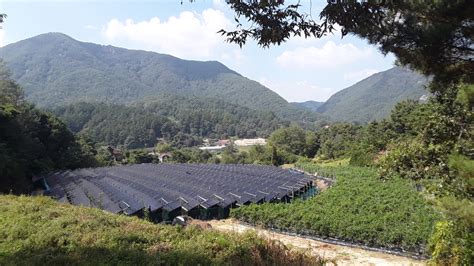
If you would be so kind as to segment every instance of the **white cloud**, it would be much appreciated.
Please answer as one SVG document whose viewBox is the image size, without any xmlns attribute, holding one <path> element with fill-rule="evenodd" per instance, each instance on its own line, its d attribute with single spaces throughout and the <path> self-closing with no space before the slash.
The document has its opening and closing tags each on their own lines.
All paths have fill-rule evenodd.
<svg viewBox="0 0 474 266">
<path fill-rule="evenodd" d="M 0 29 L 0 47 L 3 47 L 4 45 L 5 34 L 5 30 L 4 29 Z"/>
<path fill-rule="evenodd" d="M 226 46 L 221 35 L 216 32 L 222 29 L 228 28 L 231 23 L 225 16 L 223 12 L 215 9 L 208 9 L 200 13 L 185 11 L 181 13 L 178 17 L 173 16 L 165 20 L 155 17 L 147 21 L 136 22 L 131 19 L 121 21 L 114 19 L 109 21 L 103 30 L 103 35 L 109 40 L 121 45 L 125 42 L 140 48 L 170 54 L 188 59 L 206 59 L 218 57 Z"/>
<path fill-rule="evenodd" d="M 332 95 L 338 91 L 337 89 L 321 87 L 315 84 L 313 84 L 305 80 L 301 81 L 293 82 L 278 82 L 272 81 L 265 77 L 259 79 L 260 83 L 277 93 L 288 101 L 291 102 L 299 102 L 311 100 L 318 101 L 325 101 Z"/>
<path fill-rule="evenodd" d="M 370 76 L 381 71 L 377 70 L 378 69 L 362 69 L 364 70 L 355 71 L 344 74 L 344 80 L 347 80 L 353 82 L 357 82 Z"/>
<path fill-rule="evenodd" d="M 332 41 L 328 41 L 320 48 L 314 46 L 306 47 L 299 47 L 295 49 L 286 51 L 277 57 L 277 62 L 280 66 L 290 68 L 326 68 L 330 67 L 332 68 L 352 63 L 358 60 L 360 60 L 371 55 L 373 50 L 369 47 L 361 49 L 350 43 L 346 44 L 336 44 Z"/>
</svg>

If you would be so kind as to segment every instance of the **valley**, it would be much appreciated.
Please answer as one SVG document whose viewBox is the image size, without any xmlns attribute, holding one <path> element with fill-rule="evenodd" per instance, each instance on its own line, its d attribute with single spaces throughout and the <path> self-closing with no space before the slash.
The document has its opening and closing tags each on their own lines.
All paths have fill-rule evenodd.
<svg viewBox="0 0 474 266">
<path fill-rule="evenodd" d="M 325 3 L 274 1 L 235 1 L 198 1 L 130 3 L 88 2 L 23 3 L 8 1 L 0 7 L 0 163 L 0 265 L 423 265 L 473 265 L 474 227 L 474 43 L 472 33 L 474 6 L 468 1 L 403 2 L 333 1 Z"/>
</svg>

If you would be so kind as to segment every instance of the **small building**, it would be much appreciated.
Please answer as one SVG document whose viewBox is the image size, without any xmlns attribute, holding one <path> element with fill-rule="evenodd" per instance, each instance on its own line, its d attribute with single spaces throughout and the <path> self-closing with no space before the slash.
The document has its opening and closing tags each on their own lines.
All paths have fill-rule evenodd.
<svg viewBox="0 0 474 266">
<path fill-rule="evenodd" d="M 211 152 L 215 151 L 219 151 L 223 150 L 226 146 L 222 145 L 220 146 L 211 146 L 199 147 L 200 150 L 210 151 Z"/>
<path fill-rule="evenodd" d="M 260 145 L 264 145 L 266 144 L 266 140 L 262 138 L 256 138 L 254 139 L 243 139 L 235 140 L 234 143 L 237 146 L 251 146 Z"/>
<path fill-rule="evenodd" d="M 173 157 L 172 154 L 173 153 L 167 152 L 163 153 L 159 153 L 158 155 L 158 158 L 161 163 L 167 162 Z"/>
<path fill-rule="evenodd" d="M 223 140 L 219 140 L 215 142 L 215 146 L 227 146 L 231 144 L 232 143 L 230 139 L 221 139 Z"/>
</svg>

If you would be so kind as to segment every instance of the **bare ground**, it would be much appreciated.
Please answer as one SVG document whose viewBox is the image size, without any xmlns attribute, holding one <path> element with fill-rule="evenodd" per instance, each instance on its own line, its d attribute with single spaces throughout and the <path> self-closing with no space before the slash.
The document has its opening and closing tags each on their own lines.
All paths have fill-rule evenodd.
<svg viewBox="0 0 474 266">
<path fill-rule="evenodd" d="M 213 229 L 226 232 L 236 232 L 241 233 L 247 230 L 252 230 L 256 231 L 258 235 L 271 239 L 277 240 L 289 247 L 301 249 L 309 251 L 314 255 L 320 256 L 330 260 L 336 261 L 337 265 L 410 265 L 417 266 L 426 265 L 426 261 L 420 260 L 379 252 L 365 250 L 360 248 L 356 248 L 326 243 L 310 239 L 282 234 L 271 231 L 242 224 L 233 219 L 227 219 L 225 220 L 213 220 L 208 222 L 212 227 Z"/>
</svg>

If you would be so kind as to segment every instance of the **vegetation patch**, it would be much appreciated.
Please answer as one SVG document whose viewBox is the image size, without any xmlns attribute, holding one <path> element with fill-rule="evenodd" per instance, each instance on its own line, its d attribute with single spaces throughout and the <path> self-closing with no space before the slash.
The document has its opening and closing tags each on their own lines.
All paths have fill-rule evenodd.
<svg viewBox="0 0 474 266">
<path fill-rule="evenodd" d="M 338 178 L 334 186 L 323 193 L 307 201 L 296 201 L 290 204 L 271 204 L 251 205 L 232 210 L 231 216 L 243 221 L 268 227 L 315 236 L 336 238 L 342 240 L 358 243 L 370 246 L 389 248 L 400 248 L 406 251 L 415 252 L 424 254 L 426 245 L 433 231 L 434 224 L 442 218 L 415 190 L 411 181 L 400 179 L 385 181 L 378 179 L 375 169 L 349 166 L 323 167 L 316 169 L 312 163 L 307 164 L 311 171 L 334 175 Z M 300 168 L 304 168 L 304 164 L 300 164 Z"/>
<path fill-rule="evenodd" d="M 278 242 L 273 242 L 257 237 L 255 233 L 237 234 L 221 233 L 211 230 L 203 230 L 196 227 L 185 228 L 165 225 L 156 225 L 140 219 L 106 213 L 96 209 L 59 204 L 47 197 L 0 196 L 0 265 L 103 265 L 107 264 L 114 265 L 322 265 L 324 261 L 302 252 L 290 250 Z"/>
</svg>

